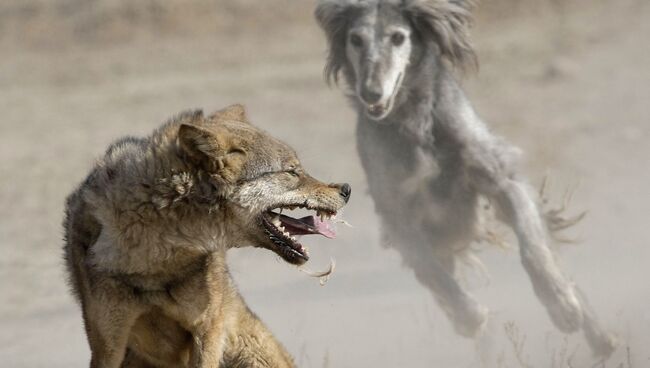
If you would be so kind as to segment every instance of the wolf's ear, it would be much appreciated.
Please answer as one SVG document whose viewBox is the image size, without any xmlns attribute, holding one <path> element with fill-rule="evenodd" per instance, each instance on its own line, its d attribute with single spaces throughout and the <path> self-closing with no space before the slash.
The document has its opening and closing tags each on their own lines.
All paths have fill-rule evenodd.
<svg viewBox="0 0 650 368">
<path fill-rule="evenodd" d="M 353 17 L 356 11 L 360 9 L 360 5 L 355 2 L 350 1 L 332 0 L 320 0 L 315 11 L 314 15 L 319 25 L 323 30 L 326 36 L 329 48 L 328 56 L 324 70 L 324 75 L 327 82 L 338 83 L 338 75 L 343 65 L 346 58 L 345 52 L 347 39 L 347 32 L 349 27 L 349 23 Z"/>
<path fill-rule="evenodd" d="M 242 104 L 234 104 L 217 111 L 210 115 L 209 120 L 218 122 L 221 121 L 227 121 L 227 120 L 247 123 L 251 123 L 246 115 L 245 108 Z"/>
<path fill-rule="evenodd" d="M 178 139 L 180 147 L 187 156 L 196 161 L 200 161 L 211 154 L 215 154 L 218 149 L 216 140 L 214 134 L 206 129 L 192 124 L 181 124 L 178 133 Z"/>
<path fill-rule="evenodd" d="M 472 22 L 471 10 L 474 6 L 474 0 L 453 0 L 441 1 L 419 0 L 405 0 L 403 9 L 405 14 L 415 29 L 425 41 L 434 41 L 440 50 L 441 56 L 451 62 L 454 66 L 464 69 L 468 67 L 477 67 L 477 59 L 469 38 L 469 28 Z"/>
<path fill-rule="evenodd" d="M 178 139 L 180 147 L 189 160 L 200 166 L 213 175 L 213 180 L 217 180 L 220 185 L 234 183 L 241 175 L 247 156 L 245 150 L 237 146 L 237 138 L 225 127 L 219 125 L 207 128 L 189 124 L 182 124 L 179 128 Z"/>
</svg>

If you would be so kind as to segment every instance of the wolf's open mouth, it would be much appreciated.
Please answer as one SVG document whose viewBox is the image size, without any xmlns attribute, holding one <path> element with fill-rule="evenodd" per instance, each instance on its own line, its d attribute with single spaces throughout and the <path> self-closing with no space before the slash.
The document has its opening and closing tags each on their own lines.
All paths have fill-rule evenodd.
<svg viewBox="0 0 650 368">
<path fill-rule="evenodd" d="M 328 210 L 312 208 L 302 205 L 291 205 L 278 207 L 264 212 L 261 217 L 264 229 L 269 238 L 277 247 L 274 251 L 289 263 L 296 264 L 304 264 L 309 258 L 307 250 L 303 245 L 298 242 L 297 236 L 313 234 L 319 234 L 329 238 L 333 238 L 337 235 L 329 219 L 335 216 L 337 212 Z M 295 218 L 281 214 L 282 209 L 294 209 L 299 207 L 311 209 L 316 211 L 316 215 L 312 215 L 299 218 Z M 275 212 L 274 209 L 279 209 L 279 212 Z"/>
</svg>

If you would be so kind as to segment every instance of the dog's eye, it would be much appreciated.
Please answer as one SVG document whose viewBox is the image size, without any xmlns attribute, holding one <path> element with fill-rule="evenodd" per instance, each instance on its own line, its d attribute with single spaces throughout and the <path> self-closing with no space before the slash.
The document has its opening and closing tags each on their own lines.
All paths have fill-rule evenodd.
<svg viewBox="0 0 650 368">
<path fill-rule="evenodd" d="M 403 33 L 399 32 L 396 32 L 391 35 L 391 41 L 393 45 L 398 46 L 402 45 L 405 39 L 405 37 Z"/>
<path fill-rule="evenodd" d="M 355 34 L 351 34 L 349 38 L 349 41 L 351 45 L 357 48 L 361 47 L 363 45 L 363 41 L 361 37 L 359 35 Z"/>
</svg>

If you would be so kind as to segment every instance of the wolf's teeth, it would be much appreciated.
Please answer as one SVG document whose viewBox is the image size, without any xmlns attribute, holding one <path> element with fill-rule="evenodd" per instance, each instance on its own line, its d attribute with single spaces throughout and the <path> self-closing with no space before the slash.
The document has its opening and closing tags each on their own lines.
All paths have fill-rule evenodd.
<svg viewBox="0 0 650 368">
<path fill-rule="evenodd" d="M 276 215 L 272 220 L 272 222 L 276 227 L 280 227 L 281 225 L 280 219 L 279 216 Z"/>
</svg>

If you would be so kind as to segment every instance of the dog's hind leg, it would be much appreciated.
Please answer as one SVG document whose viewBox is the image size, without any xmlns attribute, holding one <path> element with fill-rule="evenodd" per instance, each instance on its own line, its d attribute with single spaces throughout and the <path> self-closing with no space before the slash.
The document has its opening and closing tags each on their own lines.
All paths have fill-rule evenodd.
<svg viewBox="0 0 650 368">
<path fill-rule="evenodd" d="M 517 236 L 522 264 L 529 275 L 535 292 L 541 302 L 545 305 L 554 324 L 563 332 L 574 332 L 582 326 L 583 318 L 582 308 L 573 286 L 564 276 L 557 265 L 554 255 L 547 245 L 547 238 L 546 229 L 536 204 L 528 192 L 525 184 L 510 177 L 501 177 L 494 181 L 495 188 L 492 194 L 506 220 Z"/>
<path fill-rule="evenodd" d="M 456 143 L 452 146 L 459 151 L 460 163 L 467 171 L 470 186 L 493 202 L 518 239 L 521 261 L 529 276 L 536 294 L 549 313 L 554 324 L 563 332 L 574 332 L 582 326 L 582 309 L 578 298 L 572 285 L 562 274 L 548 245 L 546 228 L 537 206 L 523 181 L 517 180 L 516 173 L 517 150 L 491 134 L 461 92 L 455 98 L 439 106 L 438 115 L 440 119 L 437 132 L 440 137 Z"/>
<path fill-rule="evenodd" d="M 584 293 L 580 289 L 576 287 L 577 294 L 583 308 L 584 321 L 583 324 L 583 331 L 586 339 L 593 353 L 600 357 L 607 357 L 612 354 L 619 344 L 617 338 L 607 331 L 601 326 L 595 313 L 588 302 Z"/>
<path fill-rule="evenodd" d="M 461 286 L 454 273 L 456 259 L 454 255 L 450 254 L 446 256 L 438 254 L 432 249 L 428 254 L 407 250 L 402 252 L 405 263 L 412 268 L 418 281 L 430 290 L 438 303 L 452 323 L 456 332 L 463 336 L 471 338 L 475 337 L 483 331 L 486 325 L 488 317 L 488 309 L 479 303 Z"/>
</svg>

